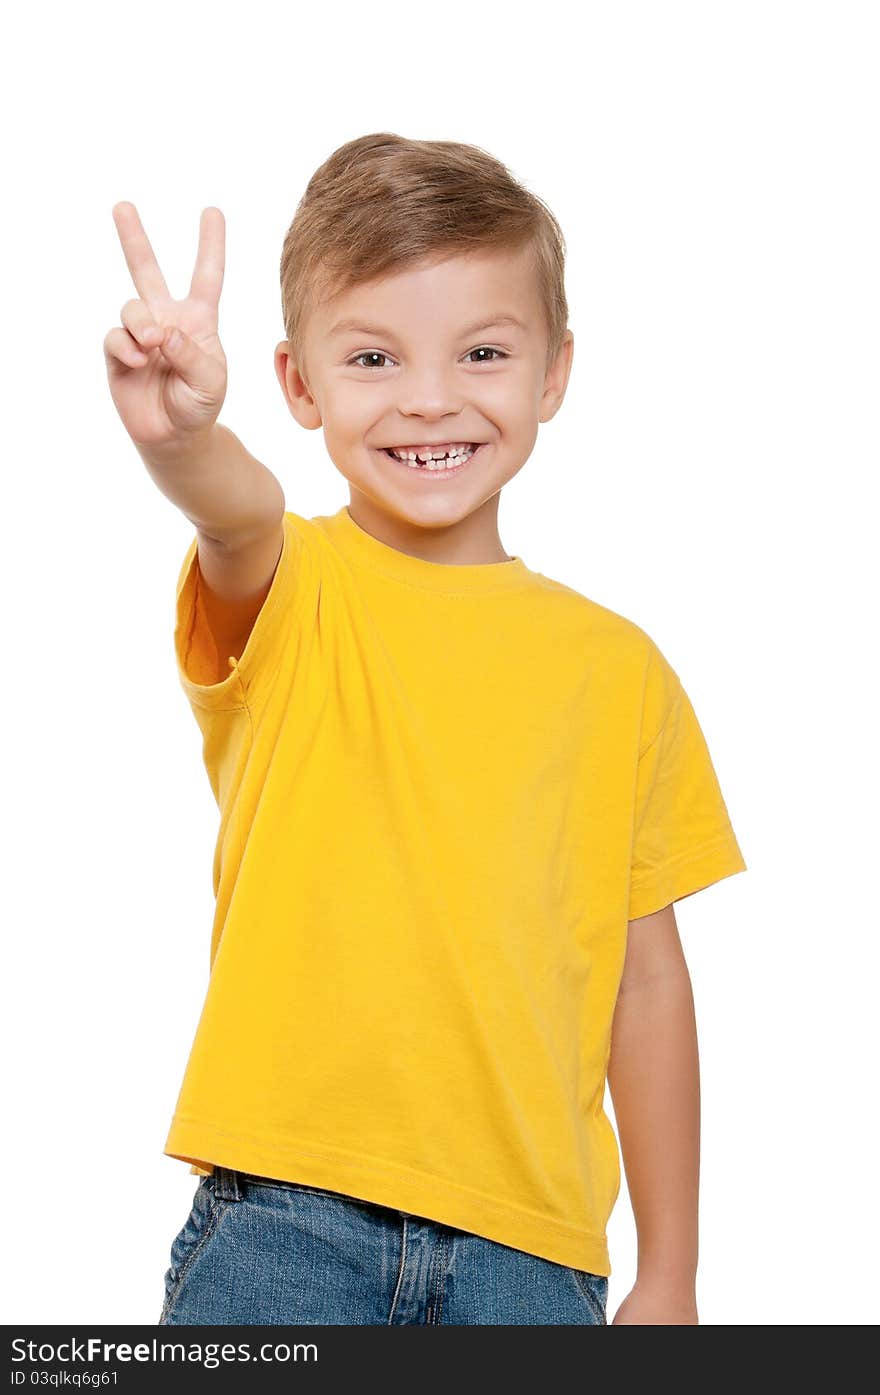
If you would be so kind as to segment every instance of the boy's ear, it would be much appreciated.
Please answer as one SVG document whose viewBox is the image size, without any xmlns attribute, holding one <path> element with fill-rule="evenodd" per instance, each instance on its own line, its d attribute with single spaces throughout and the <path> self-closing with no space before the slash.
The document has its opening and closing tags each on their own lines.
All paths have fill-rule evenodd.
<svg viewBox="0 0 880 1395">
<path fill-rule="evenodd" d="M 289 341 L 283 340 L 276 347 L 274 358 L 275 370 L 285 399 L 292 414 L 299 423 L 308 429 L 316 429 L 322 425 L 320 413 L 316 402 L 297 364 L 290 355 Z"/>
<path fill-rule="evenodd" d="M 571 370 L 574 344 L 574 334 L 569 328 L 565 333 L 559 352 L 547 372 L 541 400 L 539 420 L 542 424 L 553 417 L 563 401 Z"/>
</svg>

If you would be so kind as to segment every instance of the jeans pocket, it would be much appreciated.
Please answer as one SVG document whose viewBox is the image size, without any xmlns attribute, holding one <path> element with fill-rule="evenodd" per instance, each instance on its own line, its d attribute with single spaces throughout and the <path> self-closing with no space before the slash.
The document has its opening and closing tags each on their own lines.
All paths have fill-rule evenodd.
<svg viewBox="0 0 880 1395">
<path fill-rule="evenodd" d="M 164 1322 L 182 1282 L 191 1267 L 208 1242 L 220 1219 L 230 1203 L 216 1195 L 216 1178 L 212 1175 L 201 1177 L 195 1192 L 189 1215 L 172 1242 L 170 1253 L 170 1264 L 164 1275 L 165 1295 L 159 1323 Z"/>
<path fill-rule="evenodd" d="M 581 1292 L 587 1301 L 592 1311 L 597 1325 L 607 1325 L 607 1311 L 608 1277 L 573 1268 L 570 1271 L 574 1277 Z"/>
</svg>

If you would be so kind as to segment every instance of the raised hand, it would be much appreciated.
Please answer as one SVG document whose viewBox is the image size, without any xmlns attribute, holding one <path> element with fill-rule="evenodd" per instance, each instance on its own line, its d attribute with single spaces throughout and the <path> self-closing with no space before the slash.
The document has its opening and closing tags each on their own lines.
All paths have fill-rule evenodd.
<svg viewBox="0 0 880 1395">
<path fill-rule="evenodd" d="M 227 386 L 226 358 L 218 336 L 218 308 L 225 267 L 225 220 L 220 208 L 207 207 L 201 213 L 198 253 L 187 299 L 173 301 L 134 204 L 125 201 L 116 204 L 112 211 L 125 258 L 139 297 L 125 302 L 120 315 L 122 324 L 109 330 L 103 344 L 111 396 L 127 431 L 138 448 L 160 452 L 182 448 L 213 426 L 225 398 Z M 174 330 L 180 334 L 179 342 L 173 341 Z"/>
</svg>

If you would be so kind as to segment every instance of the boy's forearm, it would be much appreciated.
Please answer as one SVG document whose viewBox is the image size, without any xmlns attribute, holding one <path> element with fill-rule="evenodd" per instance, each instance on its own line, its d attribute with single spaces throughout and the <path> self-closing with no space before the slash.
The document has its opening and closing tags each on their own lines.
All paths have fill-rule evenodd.
<svg viewBox="0 0 880 1395">
<path fill-rule="evenodd" d="M 231 430 L 215 422 L 208 431 L 192 438 L 185 449 L 161 450 L 139 447 L 139 452 L 149 473 L 159 489 L 181 510 L 199 531 L 222 542 L 233 545 L 259 533 L 284 513 L 285 501 L 281 484 L 270 470 L 251 455 Z"/>
<path fill-rule="evenodd" d="M 680 1290 L 693 1290 L 697 1269 L 700 1107 L 698 1050 L 692 988 L 685 964 L 619 993 L 614 1016 L 608 1078 L 638 1236 L 638 1281 L 663 1283 Z"/>
</svg>

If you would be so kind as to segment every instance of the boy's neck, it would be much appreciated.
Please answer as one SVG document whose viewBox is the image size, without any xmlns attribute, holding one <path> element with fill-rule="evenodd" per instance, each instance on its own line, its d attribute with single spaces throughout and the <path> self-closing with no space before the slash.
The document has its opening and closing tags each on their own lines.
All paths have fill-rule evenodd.
<svg viewBox="0 0 880 1395">
<path fill-rule="evenodd" d="M 469 565 L 511 561 L 498 536 L 497 520 L 499 493 L 462 518 L 448 524 L 434 520 L 417 522 L 393 513 L 359 490 L 350 485 L 349 515 L 359 527 L 383 543 L 401 552 L 425 561 L 450 565 Z"/>
</svg>

